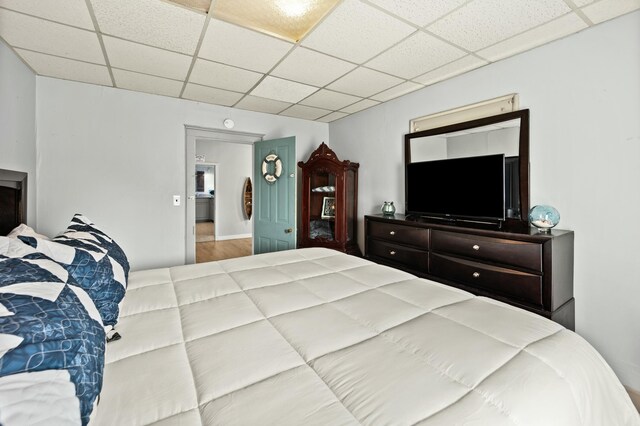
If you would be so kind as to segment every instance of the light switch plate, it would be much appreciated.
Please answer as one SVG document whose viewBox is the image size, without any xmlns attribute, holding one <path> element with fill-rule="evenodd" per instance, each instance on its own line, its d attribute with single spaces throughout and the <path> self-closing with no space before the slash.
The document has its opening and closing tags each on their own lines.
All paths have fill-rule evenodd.
<svg viewBox="0 0 640 426">
<path fill-rule="evenodd" d="M 180 195 L 174 195 L 173 198 L 173 205 L 176 206 L 180 206 L 181 202 Z"/>
</svg>

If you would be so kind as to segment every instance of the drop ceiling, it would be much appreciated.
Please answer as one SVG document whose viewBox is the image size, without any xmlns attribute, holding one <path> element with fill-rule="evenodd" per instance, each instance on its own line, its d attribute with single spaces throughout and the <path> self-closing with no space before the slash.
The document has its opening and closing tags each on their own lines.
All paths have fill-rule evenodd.
<svg viewBox="0 0 640 426">
<path fill-rule="evenodd" d="M 430 85 L 560 38 L 640 8 L 640 0 L 370 0 L 192 0 L 0 0 L 0 36 L 36 74 L 243 109 L 324 122 L 330 122 Z M 270 27 L 261 31 L 251 5 L 262 8 L 266 2 L 277 8 L 283 2 L 313 6 L 317 3 L 329 3 L 326 10 L 317 13 L 307 30 L 290 24 L 282 17 L 277 18 L 283 31 L 270 20 Z M 234 19 L 226 9 L 233 1 L 242 7 Z"/>
</svg>

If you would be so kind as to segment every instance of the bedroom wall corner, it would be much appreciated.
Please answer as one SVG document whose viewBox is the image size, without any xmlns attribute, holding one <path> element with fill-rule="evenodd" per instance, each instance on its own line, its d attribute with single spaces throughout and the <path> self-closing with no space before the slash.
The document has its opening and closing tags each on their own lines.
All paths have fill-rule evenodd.
<svg viewBox="0 0 640 426">
<path fill-rule="evenodd" d="M 20 60 L 16 54 L 0 39 L 0 169 L 5 169 L 24 172 L 28 173 L 27 225 L 37 229 L 37 214 L 36 195 L 37 191 L 36 168 L 37 155 L 36 150 L 36 76 L 32 70 Z"/>
</svg>

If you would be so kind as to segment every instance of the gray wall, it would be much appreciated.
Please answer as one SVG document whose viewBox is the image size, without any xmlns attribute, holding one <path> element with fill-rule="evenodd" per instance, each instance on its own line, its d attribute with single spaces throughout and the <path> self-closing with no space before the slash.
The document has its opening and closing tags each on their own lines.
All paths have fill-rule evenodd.
<svg viewBox="0 0 640 426">
<path fill-rule="evenodd" d="M 36 80 L 34 73 L 0 40 L 0 168 L 28 173 L 27 192 L 28 196 L 27 205 L 27 223 L 37 229 L 36 182 Z"/>
<path fill-rule="evenodd" d="M 46 233 L 54 233 L 65 228 L 74 213 L 83 213 L 113 236 L 123 247 L 130 258 L 133 270 L 181 264 L 185 258 L 185 203 L 178 207 L 172 206 L 172 195 L 186 196 L 185 149 L 185 124 L 220 129 L 225 118 L 232 118 L 236 124 L 235 130 L 265 134 L 265 138 L 296 136 L 298 159 L 305 159 L 323 141 L 328 140 L 328 124 L 320 123 L 117 89 L 38 76 L 37 113 L 38 157 L 43 159 L 38 166 L 39 182 L 38 193 L 39 229 Z"/>
<path fill-rule="evenodd" d="M 252 235 L 253 231 L 251 221 L 245 218 L 243 207 L 243 190 L 245 179 L 252 176 L 252 163 L 253 149 L 252 145 L 202 140 L 196 140 L 196 154 L 205 155 L 206 161 L 217 163 L 216 170 L 217 178 L 215 194 L 216 222 L 217 239 L 244 238 Z"/>
<path fill-rule="evenodd" d="M 403 157 L 403 135 L 408 132 L 411 119 L 511 93 L 520 93 L 520 106 L 531 110 L 531 204 L 551 204 L 561 212 L 560 228 L 575 230 L 575 290 L 577 331 L 600 351 L 626 385 L 640 390 L 640 282 L 636 269 L 640 255 L 640 227 L 636 224 L 640 215 L 640 62 L 640 12 L 635 12 L 533 50 L 479 69 L 334 122 L 330 126 L 330 141 L 338 156 L 360 162 L 359 191 L 360 242 L 362 247 L 362 219 L 365 214 L 378 213 L 383 200 L 395 200 L 401 212 L 404 204 Z"/>
</svg>

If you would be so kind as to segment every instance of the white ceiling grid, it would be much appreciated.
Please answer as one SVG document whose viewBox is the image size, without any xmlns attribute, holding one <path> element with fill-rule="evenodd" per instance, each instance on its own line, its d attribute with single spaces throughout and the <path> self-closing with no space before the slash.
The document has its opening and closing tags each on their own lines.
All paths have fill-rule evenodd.
<svg viewBox="0 0 640 426">
<path fill-rule="evenodd" d="M 330 122 L 433 84 L 563 37 L 640 8 L 639 0 L 342 0 L 301 40 L 293 42 L 214 18 L 202 12 L 176 5 L 166 0 L 0 0 L 0 36 L 36 74 L 261 112 L 324 122 Z"/>
</svg>

